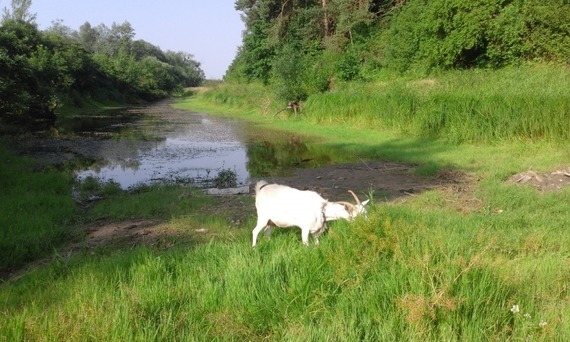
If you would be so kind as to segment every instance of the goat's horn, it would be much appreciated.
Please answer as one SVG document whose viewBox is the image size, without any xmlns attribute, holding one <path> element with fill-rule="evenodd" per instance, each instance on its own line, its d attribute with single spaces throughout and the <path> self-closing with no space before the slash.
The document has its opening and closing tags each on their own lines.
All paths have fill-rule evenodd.
<svg viewBox="0 0 570 342">
<path fill-rule="evenodd" d="M 357 203 L 357 205 L 361 205 L 361 202 L 357 196 L 352 190 L 348 190 L 348 192 L 352 194 L 352 195 L 355 199 Z"/>
<path fill-rule="evenodd" d="M 341 201 L 337 201 L 339 202 L 334 202 L 336 203 L 347 206 L 350 208 L 351 208 L 352 211 L 356 211 L 357 209 L 355 205 L 349 202 Z"/>
</svg>

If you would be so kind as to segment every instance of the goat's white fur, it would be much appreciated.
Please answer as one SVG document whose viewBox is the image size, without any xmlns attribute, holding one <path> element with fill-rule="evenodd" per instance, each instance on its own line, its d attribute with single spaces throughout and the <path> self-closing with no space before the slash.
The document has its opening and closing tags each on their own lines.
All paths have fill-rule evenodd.
<svg viewBox="0 0 570 342">
<path fill-rule="evenodd" d="M 326 229 L 326 222 L 331 220 L 344 219 L 350 220 L 365 211 L 364 205 L 368 204 L 368 200 L 362 203 L 355 197 L 358 203 L 356 206 L 347 202 L 329 202 L 314 191 L 303 191 L 283 185 L 275 184 L 270 184 L 265 181 L 259 181 L 256 185 L 256 198 L 255 203 L 257 211 L 257 223 L 252 233 L 253 237 L 253 247 L 255 247 L 258 234 L 265 229 L 270 233 L 273 225 L 279 227 L 289 227 L 296 226 L 302 229 L 302 241 L 307 246 L 310 233 L 313 237 L 317 245 L 320 234 Z"/>
</svg>

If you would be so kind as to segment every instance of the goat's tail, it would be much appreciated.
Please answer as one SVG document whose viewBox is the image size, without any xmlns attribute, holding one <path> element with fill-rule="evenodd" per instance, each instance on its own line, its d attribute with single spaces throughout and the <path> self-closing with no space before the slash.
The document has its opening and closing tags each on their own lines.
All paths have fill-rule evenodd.
<svg viewBox="0 0 570 342">
<path fill-rule="evenodd" d="M 257 183 L 255 188 L 256 194 L 261 190 L 261 188 L 268 184 L 270 183 L 266 182 L 268 181 L 262 180 L 258 182 Z"/>
</svg>

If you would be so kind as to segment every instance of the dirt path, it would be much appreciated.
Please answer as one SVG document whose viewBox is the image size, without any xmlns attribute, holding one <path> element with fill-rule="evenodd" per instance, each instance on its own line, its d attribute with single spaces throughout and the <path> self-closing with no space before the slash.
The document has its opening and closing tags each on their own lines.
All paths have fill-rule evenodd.
<svg viewBox="0 0 570 342">
<path fill-rule="evenodd" d="M 354 200 L 347 190 L 353 190 L 360 197 L 364 197 L 373 192 L 375 200 L 388 201 L 418 193 L 430 189 L 454 183 L 462 183 L 466 181 L 466 175 L 459 172 L 444 171 L 433 177 L 424 177 L 413 174 L 417 165 L 378 161 L 374 162 L 363 162 L 329 166 L 313 169 L 297 169 L 291 177 L 274 177 L 266 180 L 279 183 L 305 190 L 314 190 L 330 200 L 336 201 L 345 200 Z"/>
</svg>

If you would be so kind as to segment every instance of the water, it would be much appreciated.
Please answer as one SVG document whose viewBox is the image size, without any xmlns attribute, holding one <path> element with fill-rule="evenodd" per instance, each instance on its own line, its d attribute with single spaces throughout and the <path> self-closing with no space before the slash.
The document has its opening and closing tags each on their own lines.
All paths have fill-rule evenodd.
<svg viewBox="0 0 570 342">
<path fill-rule="evenodd" d="M 259 177 L 272 174 L 289 172 L 295 167 L 307 165 L 316 160 L 328 160 L 322 156 L 314 157 L 301 137 L 260 130 L 248 123 L 170 108 L 168 101 L 154 105 L 117 111 L 108 111 L 91 115 L 83 115 L 57 123 L 61 132 L 96 139 L 98 162 L 85 169 L 77 171 L 78 178 L 94 177 L 106 181 L 114 180 L 124 189 L 140 184 L 163 183 L 182 183 L 200 186 L 212 186 L 216 178 L 231 171 L 235 176 L 235 186 L 250 184 L 252 176 Z"/>
</svg>

